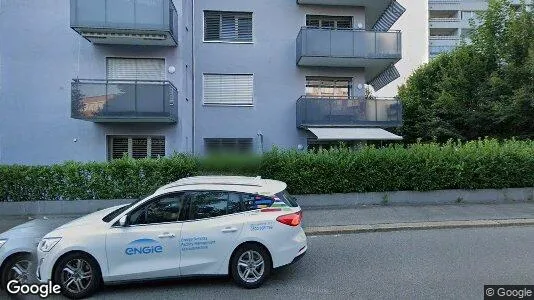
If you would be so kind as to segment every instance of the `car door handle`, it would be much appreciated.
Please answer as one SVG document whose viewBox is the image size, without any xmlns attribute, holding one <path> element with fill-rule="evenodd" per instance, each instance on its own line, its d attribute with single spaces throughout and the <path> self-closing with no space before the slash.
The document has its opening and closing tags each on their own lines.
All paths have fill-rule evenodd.
<svg viewBox="0 0 534 300">
<path fill-rule="evenodd" d="M 175 236 L 175 234 L 171 233 L 164 233 L 162 234 L 157 236 L 160 238 L 174 238 Z"/>
<path fill-rule="evenodd" d="M 225 228 L 221 230 L 223 233 L 227 233 L 236 232 L 237 230 L 237 228 L 233 227 L 228 227 L 226 228 Z"/>
</svg>

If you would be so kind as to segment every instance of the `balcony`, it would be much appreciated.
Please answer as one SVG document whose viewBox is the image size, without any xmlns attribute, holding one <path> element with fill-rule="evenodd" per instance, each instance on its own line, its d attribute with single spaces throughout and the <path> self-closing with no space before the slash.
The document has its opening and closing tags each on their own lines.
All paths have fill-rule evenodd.
<svg viewBox="0 0 534 300">
<path fill-rule="evenodd" d="M 446 29 L 451 28 L 457 28 L 461 27 L 463 21 L 459 18 L 430 18 L 429 21 L 430 28 L 442 28 Z"/>
<path fill-rule="evenodd" d="M 326 98 L 304 96 L 297 100 L 297 127 L 304 128 L 321 126 L 332 127 L 394 127 L 402 125 L 402 110 L 401 103 L 396 99 L 375 99 L 353 98 L 346 99 L 334 98 Z"/>
<path fill-rule="evenodd" d="M 119 122 L 136 123 L 176 123 L 178 114 L 177 109 L 178 92 L 175 86 L 168 81 L 133 81 L 79 80 L 77 79 L 72 82 L 71 99 L 71 118 L 89 121 L 100 123 L 115 123 Z"/>
<path fill-rule="evenodd" d="M 302 27 L 296 41 L 297 61 L 297 65 L 304 67 L 329 67 L 352 68 L 364 68 L 366 81 L 370 82 L 391 66 L 400 60 L 402 56 L 401 35 L 401 31 L 391 31 L 387 32 L 358 30 L 354 29 L 337 29 Z"/>
<path fill-rule="evenodd" d="M 434 10 L 444 10 L 457 11 L 461 9 L 462 1 L 460 0 L 429 0 L 429 4 L 428 2 L 430 12 L 431 11 Z"/>
<path fill-rule="evenodd" d="M 459 45 L 460 45 L 460 37 L 456 36 L 442 36 L 433 35 L 429 36 L 429 46 L 432 47 L 455 47 Z"/>
<path fill-rule="evenodd" d="M 297 3 L 303 5 L 316 5 L 339 6 L 356 6 L 365 7 L 365 11 L 366 21 L 365 19 L 366 26 L 365 28 L 369 30 L 373 28 L 374 26 L 390 8 L 397 8 L 402 7 L 396 1 L 386 0 L 297 0 Z M 393 23 L 405 12 L 403 7 L 402 10 L 394 9 L 393 14 L 394 18 Z"/>
<path fill-rule="evenodd" d="M 168 46 L 176 46 L 178 37 L 178 21 L 177 12 L 171 0 L 134 0 L 124 1 L 102 0 L 70 0 L 71 28 L 94 44 L 116 44 L 139 45 Z"/>
</svg>

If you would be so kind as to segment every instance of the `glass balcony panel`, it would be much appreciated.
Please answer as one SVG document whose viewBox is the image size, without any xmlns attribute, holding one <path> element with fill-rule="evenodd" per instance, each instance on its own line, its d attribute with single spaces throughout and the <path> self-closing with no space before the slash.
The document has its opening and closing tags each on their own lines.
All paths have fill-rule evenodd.
<svg viewBox="0 0 534 300">
<path fill-rule="evenodd" d="M 364 126 L 391 127 L 400 126 L 402 122 L 402 112 L 400 102 L 396 99 L 379 99 L 349 98 L 341 99 L 337 98 L 319 97 L 310 97 L 306 96 L 300 98 L 297 102 L 297 127 L 330 126 L 348 127 L 355 126 Z"/>
<path fill-rule="evenodd" d="M 121 81 L 90 80 L 75 80 L 72 84 L 72 118 L 98 122 L 141 122 L 174 123 L 177 121 L 177 105 L 176 101 L 177 95 L 177 89 L 168 81 L 135 82 Z"/>
</svg>

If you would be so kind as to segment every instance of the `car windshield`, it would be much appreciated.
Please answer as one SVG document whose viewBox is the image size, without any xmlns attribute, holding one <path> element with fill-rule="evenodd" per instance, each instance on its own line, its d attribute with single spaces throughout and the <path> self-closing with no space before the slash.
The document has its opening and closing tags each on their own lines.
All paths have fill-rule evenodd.
<svg viewBox="0 0 534 300">
<path fill-rule="evenodd" d="M 298 205 L 296 198 L 291 195 L 285 190 L 284 191 L 274 194 L 287 205 L 291 207 L 297 207 Z"/>
<path fill-rule="evenodd" d="M 120 214 L 125 211 L 131 207 L 135 205 L 146 198 L 147 197 L 143 197 L 127 205 L 121 207 L 113 211 L 107 215 L 102 219 L 104 222 L 108 223 Z"/>
</svg>

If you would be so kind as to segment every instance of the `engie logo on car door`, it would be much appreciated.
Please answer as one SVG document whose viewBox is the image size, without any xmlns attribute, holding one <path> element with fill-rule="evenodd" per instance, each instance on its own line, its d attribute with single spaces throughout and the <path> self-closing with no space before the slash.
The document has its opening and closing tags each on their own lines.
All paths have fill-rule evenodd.
<svg viewBox="0 0 534 300">
<path fill-rule="evenodd" d="M 125 250 L 125 255 L 142 255 L 162 253 L 163 251 L 163 246 L 158 242 L 154 240 L 150 239 L 141 239 L 130 242 Z"/>
</svg>

